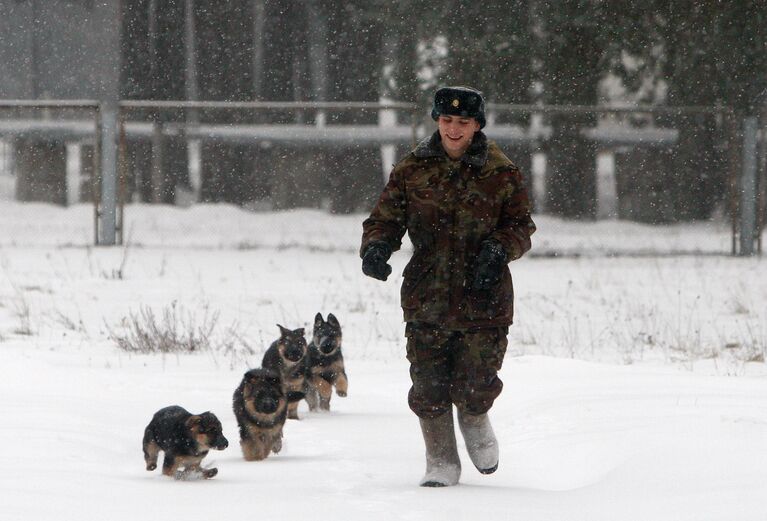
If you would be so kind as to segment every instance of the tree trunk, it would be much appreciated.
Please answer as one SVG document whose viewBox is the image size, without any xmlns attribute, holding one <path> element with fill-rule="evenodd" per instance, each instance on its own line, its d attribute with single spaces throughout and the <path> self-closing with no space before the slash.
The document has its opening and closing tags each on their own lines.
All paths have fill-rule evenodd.
<svg viewBox="0 0 767 521">
<path fill-rule="evenodd" d="M 24 202 L 42 202 L 66 205 L 66 147 L 63 142 L 49 141 L 39 141 L 28 139 L 16 139 L 15 144 L 15 160 L 17 176 L 16 189 L 16 200 Z"/>
<path fill-rule="evenodd" d="M 627 148 L 616 152 L 615 157 L 616 181 L 618 197 L 618 215 L 619 219 L 632 220 L 652 224 L 668 223 L 676 220 L 677 209 L 675 203 L 677 181 L 668 165 L 673 159 L 673 150 L 653 148 Z"/>
<path fill-rule="evenodd" d="M 546 177 L 547 195 L 546 210 L 562 217 L 582 219 L 593 219 L 596 215 L 596 147 L 594 143 L 584 138 L 580 132 L 580 129 L 593 125 L 593 117 L 552 116 L 553 135 L 547 145 L 547 160 Z"/>
<path fill-rule="evenodd" d="M 253 98 L 253 59 L 254 37 L 252 33 L 253 7 L 251 0 L 234 0 L 224 3 L 213 0 L 198 0 L 195 4 L 195 24 L 198 41 L 197 66 L 200 98 L 206 100 L 245 101 Z M 254 195 L 252 147 L 205 141 L 201 149 L 201 170 L 202 182 L 200 198 L 205 202 L 228 202 L 242 204 L 253 199 Z M 240 112 L 233 114 L 222 111 L 211 111 L 201 115 L 201 120 L 222 123 L 237 123 L 247 120 L 247 116 Z"/>
<path fill-rule="evenodd" d="M 679 135 L 676 151 L 669 165 L 673 169 L 677 182 L 675 188 L 674 199 L 676 208 L 675 219 L 684 221 L 708 219 L 712 214 L 717 204 L 723 201 L 727 193 L 727 173 L 723 152 L 718 139 L 719 134 L 713 115 L 698 114 L 694 116 L 680 117 L 676 123 Z"/>
</svg>

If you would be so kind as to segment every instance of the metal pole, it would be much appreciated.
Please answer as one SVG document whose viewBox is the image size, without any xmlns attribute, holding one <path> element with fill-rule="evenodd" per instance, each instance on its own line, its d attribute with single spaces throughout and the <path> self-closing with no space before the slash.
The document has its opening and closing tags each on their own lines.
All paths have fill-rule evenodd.
<svg viewBox="0 0 767 521">
<path fill-rule="evenodd" d="M 388 103 L 384 105 L 379 102 L 324 102 L 314 101 L 306 102 L 284 101 L 243 101 L 239 102 L 225 101 L 191 101 L 157 100 L 120 100 L 119 106 L 128 109 L 200 109 L 245 110 L 298 110 L 302 109 L 311 110 L 375 110 L 383 108 L 388 108 L 408 110 L 418 109 L 419 107 L 413 103 L 399 102 Z"/>
<path fill-rule="evenodd" d="M 151 172 L 150 176 L 152 189 L 151 198 L 151 203 L 162 203 L 165 184 L 163 167 L 164 159 L 164 149 L 162 123 L 156 119 L 153 123 L 153 128 L 151 142 Z"/>
<path fill-rule="evenodd" d="M 102 145 L 102 119 L 101 106 L 99 103 L 94 110 L 94 119 L 95 127 L 94 146 L 92 156 L 93 169 L 91 182 L 94 212 L 94 245 L 100 245 L 100 239 L 101 203 L 101 183 L 102 171 L 101 167 L 102 163 L 101 156 Z"/>
<path fill-rule="evenodd" d="M 755 255 L 757 212 L 757 140 L 758 124 L 756 116 L 749 116 L 744 119 L 743 128 L 744 133 L 743 148 L 743 163 L 740 187 L 740 256 L 746 256 Z"/>
<path fill-rule="evenodd" d="M 128 175 L 128 171 L 127 139 L 125 125 L 125 116 L 124 112 L 118 108 L 118 133 L 119 139 L 117 168 L 119 168 L 117 198 L 117 222 L 116 227 L 117 239 L 117 243 L 122 245 L 124 241 L 124 205 L 127 189 L 126 184 Z"/>
<path fill-rule="evenodd" d="M 103 101 L 101 107 L 101 200 L 100 221 L 98 245 L 112 246 L 116 244 L 116 232 L 117 224 L 116 220 L 117 198 L 117 141 L 118 107 L 116 101 Z"/>
<path fill-rule="evenodd" d="M 518 113 L 564 114 L 568 115 L 577 114 L 634 114 L 638 113 L 683 115 L 684 114 L 710 114 L 718 112 L 718 109 L 708 106 L 659 106 L 655 105 L 611 106 L 573 105 L 557 105 L 553 104 L 547 105 L 519 104 L 487 103 L 486 107 L 487 111 L 496 110 Z"/>
<path fill-rule="evenodd" d="M 761 256 L 763 249 L 763 245 L 762 236 L 765 225 L 765 213 L 767 213 L 767 102 L 763 102 L 761 107 L 759 124 L 760 130 L 760 136 L 758 150 L 758 182 L 757 229 L 757 253 Z"/>
<path fill-rule="evenodd" d="M 727 137 L 728 162 L 729 196 L 729 210 L 731 226 L 731 254 L 736 256 L 738 245 L 738 210 L 739 206 L 738 185 L 740 170 L 739 130 L 734 112 L 730 109 L 726 109 L 723 114 L 724 119 L 723 124 Z"/>
</svg>

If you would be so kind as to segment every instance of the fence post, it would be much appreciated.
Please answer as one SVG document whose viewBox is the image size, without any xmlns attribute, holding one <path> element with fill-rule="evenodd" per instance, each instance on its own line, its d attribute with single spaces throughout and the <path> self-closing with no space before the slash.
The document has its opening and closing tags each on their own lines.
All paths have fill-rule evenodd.
<svg viewBox="0 0 767 521">
<path fill-rule="evenodd" d="M 759 138 L 758 150 L 757 187 L 758 193 L 756 234 L 757 236 L 757 254 L 762 256 L 763 248 L 762 234 L 765 227 L 765 219 L 767 216 L 767 99 L 763 99 L 761 106 L 760 115 L 758 123 L 760 133 Z"/>
<path fill-rule="evenodd" d="M 101 119 L 100 141 L 101 177 L 100 209 L 97 215 L 99 220 L 97 241 L 97 245 L 111 246 L 117 244 L 117 118 L 118 106 L 115 100 L 102 101 L 100 109 Z"/>
<path fill-rule="evenodd" d="M 740 187 L 740 256 L 748 256 L 756 254 L 757 210 L 757 144 L 758 122 L 756 116 L 747 116 L 743 123 L 743 155 Z"/>
<path fill-rule="evenodd" d="M 163 123 L 157 112 L 155 113 L 152 122 L 151 153 L 150 177 L 152 190 L 150 199 L 152 203 L 162 203 L 165 190 L 165 179 L 166 163 L 164 159 L 165 153 L 165 145 L 163 133 Z"/>
</svg>

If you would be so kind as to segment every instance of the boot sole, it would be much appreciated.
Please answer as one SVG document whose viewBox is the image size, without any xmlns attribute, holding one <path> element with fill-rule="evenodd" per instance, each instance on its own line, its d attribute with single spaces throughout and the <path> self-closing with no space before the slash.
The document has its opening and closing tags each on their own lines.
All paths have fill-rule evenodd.
<svg viewBox="0 0 767 521">
<path fill-rule="evenodd" d="M 483 469 L 477 468 L 480 473 L 486 475 L 494 473 L 498 468 L 498 463 L 496 463 L 494 467 Z"/>
<path fill-rule="evenodd" d="M 422 487 L 435 488 L 439 488 L 445 487 L 449 486 L 445 483 L 440 482 L 436 481 L 428 481 L 421 484 L 419 485 Z"/>
</svg>

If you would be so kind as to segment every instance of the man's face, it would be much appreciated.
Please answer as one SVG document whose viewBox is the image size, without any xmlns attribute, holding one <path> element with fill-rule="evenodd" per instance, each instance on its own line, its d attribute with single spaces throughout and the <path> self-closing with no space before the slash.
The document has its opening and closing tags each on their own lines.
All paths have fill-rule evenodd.
<svg viewBox="0 0 767 521">
<path fill-rule="evenodd" d="M 475 132 L 479 131 L 480 127 L 479 123 L 475 118 L 445 115 L 440 115 L 437 121 L 443 147 L 449 156 L 453 159 L 458 159 L 463 155 L 470 145 L 473 139 Z"/>
</svg>

